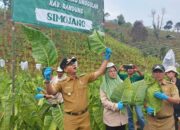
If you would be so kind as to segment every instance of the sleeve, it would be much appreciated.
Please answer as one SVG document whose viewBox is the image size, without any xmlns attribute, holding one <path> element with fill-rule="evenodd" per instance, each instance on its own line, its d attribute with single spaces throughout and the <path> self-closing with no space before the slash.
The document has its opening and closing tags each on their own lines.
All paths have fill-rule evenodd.
<svg viewBox="0 0 180 130">
<path fill-rule="evenodd" d="M 114 103 L 110 101 L 107 97 L 107 96 L 102 89 L 101 91 L 100 89 L 100 98 L 102 103 L 104 107 L 105 108 L 113 111 L 117 111 L 118 110 L 117 105 L 117 103 Z"/>
<path fill-rule="evenodd" d="M 86 75 L 86 79 L 88 82 L 89 83 L 96 80 L 95 75 L 94 77 L 94 72 L 90 73 Z"/>
<path fill-rule="evenodd" d="M 177 77 L 176 85 L 178 89 L 178 90 L 180 94 L 180 79 L 178 78 Z"/>
<path fill-rule="evenodd" d="M 61 81 L 57 82 L 56 84 L 52 84 L 52 86 L 53 90 L 57 92 L 61 92 L 62 90 L 62 85 Z"/>
</svg>

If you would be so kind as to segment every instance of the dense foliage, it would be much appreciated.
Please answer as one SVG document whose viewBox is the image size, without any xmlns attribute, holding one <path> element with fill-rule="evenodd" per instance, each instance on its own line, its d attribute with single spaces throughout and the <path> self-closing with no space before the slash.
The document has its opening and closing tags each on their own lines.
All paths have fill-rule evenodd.
<svg viewBox="0 0 180 130">
<path fill-rule="evenodd" d="M 32 48 L 32 55 L 36 62 L 40 63 L 46 66 L 51 66 L 57 63 L 57 60 L 58 56 L 56 48 L 53 42 L 45 35 L 39 31 L 29 27 L 25 26 L 23 26 L 24 33 L 26 34 L 28 40 L 31 44 Z"/>
<path fill-rule="evenodd" d="M 134 25 L 133 26 L 130 34 L 132 37 L 133 42 L 140 41 L 145 41 L 146 40 L 148 36 L 148 32 L 146 28 L 144 26 L 142 22 L 143 21 L 135 21 Z"/>
<path fill-rule="evenodd" d="M 128 26 L 124 24 L 120 26 L 116 23 L 112 21 L 108 21 L 106 22 L 105 23 L 105 32 L 110 35 L 114 38 L 126 44 L 137 48 L 143 52 L 144 56 L 153 56 L 158 57 L 160 58 L 165 56 L 160 52 L 162 52 L 162 48 L 166 48 L 165 52 L 166 52 L 170 49 L 173 49 L 175 53 L 177 62 L 180 63 L 180 48 L 179 44 L 180 38 L 180 33 L 179 33 L 172 31 L 159 30 L 159 39 L 157 40 L 154 34 L 154 29 L 147 27 L 145 27 L 147 31 L 148 35 L 148 37 L 146 37 L 145 41 L 138 40 L 136 41 L 137 42 L 133 41 L 133 36 L 131 32 L 132 28 L 131 26 Z M 143 36 L 141 32 L 144 32 L 140 30 L 140 32 L 137 32 L 136 36 L 137 38 L 140 37 L 140 38 Z M 175 25 L 176 30 L 179 31 L 179 25 L 177 22 L 177 25 Z M 173 38 L 168 38 L 168 36 L 170 36 Z"/>
<path fill-rule="evenodd" d="M 112 101 L 117 102 L 121 101 L 125 104 L 136 105 L 143 105 L 144 103 L 145 96 L 146 94 L 147 86 L 145 81 L 144 80 L 138 81 L 134 83 L 131 83 L 131 82 L 128 77 L 125 81 L 115 88 L 111 96 Z"/>
<path fill-rule="evenodd" d="M 0 129 L 3 130 L 11 129 L 13 128 L 19 130 L 30 130 L 34 129 L 39 130 L 63 130 L 63 105 L 59 105 L 55 107 L 53 107 L 44 99 L 38 100 L 40 101 L 35 100 L 34 96 L 37 92 L 36 91 L 36 87 L 38 86 L 42 86 L 43 84 L 43 80 L 40 73 L 38 71 L 31 75 L 28 71 L 26 72 L 20 71 L 16 77 L 16 90 L 13 94 L 12 91 L 12 80 L 4 70 L 0 70 L 0 106 Z M 91 84 L 90 83 L 89 92 L 89 110 L 91 114 L 91 122 L 93 130 L 103 130 L 104 126 L 102 120 L 102 108 L 99 97 L 99 88 L 101 80 L 100 79 L 95 82 Z"/>
<path fill-rule="evenodd" d="M 88 41 L 89 49 L 95 53 L 99 54 L 103 54 L 101 53 L 105 52 L 106 45 L 105 47 L 104 43 L 105 45 L 105 34 L 102 32 L 94 31 L 93 34 L 88 37 Z"/>
<path fill-rule="evenodd" d="M 162 92 L 160 85 L 156 82 L 155 81 L 153 82 L 148 84 L 149 88 L 148 88 L 146 96 L 147 106 L 154 108 L 154 115 L 156 115 L 156 113 L 160 110 L 162 105 L 162 101 L 154 97 L 154 93 L 156 92 L 160 92 L 158 91 Z"/>
<path fill-rule="evenodd" d="M 16 69 L 15 84 L 15 88 L 12 88 L 11 67 L 11 62 L 6 62 L 6 68 L 1 68 L 0 79 L 0 97 L 0 128 L 3 130 L 12 129 L 10 128 L 19 129 L 36 129 L 40 130 L 49 129 L 61 129 L 63 127 L 62 122 L 62 116 L 63 112 L 61 107 L 53 108 L 44 100 L 36 101 L 33 96 L 36 94 L 35 89 L 38 86 L 43 86 L 43 80 L 41 76 L 41 72 L 35 70 L 34 66 L 36 62 L 33 58 L 33 50 L 34 46 L 30 46 L 32 41 L 28 39 L 32 39 L 34 37 L 28 38 L 24 32 L 18 24 L 16 27 L 16 32 L 18 32 L 15 42 L 16 46 L 15 51 Z M 99 68 L 102 58 L 101 56 L 97 56 L 96 54 L 91 52 L 88 47 L 87 36 L 82 34 L 72 32 L 68 32 L 56 30 L 51 30 L 39 29 L 49 36 L 54 42 L 56 49 L 57 47 L 58 58 L 61 58 L 65 56 L 76 56 L 78 60 L 79 68 L 79 73 L 94 71 L 95 69 Z M 140 51 L 134 48 L 130 48 L 122 43 L 119 43 L 118 41 L 107 35 L 105 38 L 105 46 L 110 47 L 113 52 L 112 58 L 111 60 L 118 65 L 122 64 L 133 63 L 139 65 L 143 70 L 151 68 L 153 64 L 158 62 L 158 60 L 152 57 L 144 58 Z M 101 80 L 99 80 L 90 85 L 89 94 L 89 109 L 91 116 L 91 122 L 93 130 L 103 130 L 104 126 L 102 120 L 102 108 L 101 103 L 99 97 L 99 88 Z M 29 70 L 24 72 L 20 70 L 19 66 L 19 62 L 23 60 L 29 61 Z M 2 48 L 10 48 L 11 43 L 5 44 L 6 38 L 3 36 L 1 44 L 0 44 Z M 1 53 L 1 57 L 8 60 L 11 60 L 11 55 L 8 55 L 8 53 Z M 39 38 L 37 43 L 44 43 L 44 38 Z M 32 33 L 29 37 L 34 35 Z M 33 36 L 36 38 L 38 36 Z M 30 32 L 26 33 L 29 34 Z"/>
</svg>

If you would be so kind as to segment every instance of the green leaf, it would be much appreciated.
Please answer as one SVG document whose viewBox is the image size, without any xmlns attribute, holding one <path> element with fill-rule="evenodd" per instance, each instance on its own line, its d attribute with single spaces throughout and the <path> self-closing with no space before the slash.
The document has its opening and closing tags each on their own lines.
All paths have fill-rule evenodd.
<svg viewBox="0 0 180 130">
<path fill-rule="evenodd" d="M 122 101 L 124 105 L 125 104 L 131 104 L 132 103 L 133 89 L 131 82 L 129 78 L 126 78 L 123 82 L 124 90 L 122 95 L 121 100 L 118 101 Z"/>
<path fill-rule="evenodd" d="M 145 81 L 146 80 L 142 80 L 132 83 L 133 91 L 134 92 L 132 98 L 132 104 L 137 105 L 143 105 L 144 104 L 144 100 L 146 95 L 147 85 Z"/>
<path fill-rule="evenodd" d="M 25 35 L 26 33 L 27 38 L 31 44 L 32 46 L 32 55 L 36 62 L 40 63 L 46 66 L 51 66 L 57 63 L 58 54 L 55 45 L 51 39 L 50 41 L 50 38 L 38 30 L 34 29 L 30 27 L 24 26 L 21 27 L 23 28 Z"/>
<path fill-rule="evenodd" d="M 119 84 L 120 85 L 116 87 L 112 93 L 111 97 L 110 97 L 112 101 L 117 102 L 121 101 L 125 104 L 131 104 L 132 102 L 133 90 L 131 82 L 129 78 L 127 78 L 123 83 Z"/>
<path fill-rule="evenodd" d="M 54 121 L 52 116 L 45 116 L 44 123 L 44 130 L 56 130 L 57 127 Z"/>
<path fill-rule="evenodd" d="M 151 84 L 148 84 L 148 87 L 146 96 L 147 106 L 149 106 L 155 109 L 155 111 L 154 115 L 156 115 L 157 112 L 161 109 L 162 105 L 162 100 L 155 98 L 154 95 L 155 92 L 160 92 L 158 91 L 162 92 L 162 90 L 160 86 L 157 82 L 155 82 Z"/>
<path fill-rule="evenodd" d="M 90 50 L 98 54 L 103 54 L 101 53 L 105 52 L 105 50 L 106 46 L 104 45 L 105 39 L 104 41 L 105 37 L 104 39 L 104 33 L 103 32 L 97 31 L 95 30 L 92 35 L 91 34 L 88 38 L 88 45 Z"/>
<path fill-rule="evenodd" d="M 60 106 L 59 104 L 57 107 L 53 108 L 54 107 L 51 108 L 52 112 L 52 116 L 54 121 L 59 129 L 62 130 L 63 130 L 63 111 Z"/>
</svg>

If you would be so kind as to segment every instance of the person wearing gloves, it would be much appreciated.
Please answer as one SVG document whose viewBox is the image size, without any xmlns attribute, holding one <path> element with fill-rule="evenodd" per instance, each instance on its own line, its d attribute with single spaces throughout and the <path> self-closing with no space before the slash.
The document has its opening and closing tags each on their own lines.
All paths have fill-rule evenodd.
<svg viewBox="0 0 180 130">
<path fill-rule="evenodd" d="M 162 104 L 161 109 L 157 112 L 155 116 L 153 114 L 155 110 L 152 107 L 148 106 L 145 105 L 146 110 L 147 112 L 147 116 L 146 118 L 147 122 L 145 125 L 145 126 L 144 130 L 175 130 L 175 127 L 173 113 L 174 112 L 173 108 L 173 104 L 178 104 L 180 101 L 178 91 L 176 86 L 170 82 L 169 82 L 165 80 L 164 81 L 165 69 L 162 64 L 156 64 L 158 65 L 154 65 L 152 69 L 152 75 L 154 79 L 158 82 L 162 90 L 162 92 L 159 91 L 154 93 L 154 97 L 160 100 L 162 100 Z"/>
<path fill-rule="evenodd" d="M 178 89 L 179 94 L 180 96 L 180 79 L 178 78 L 179 72 L 175 69 L 177 68 L 173 66 L 169 66 L 168 68 L 167 66 L 166 72 L 165 70 L 166 75 L 170 81 L 172 83 L 176 85 Z M 178 122 L 180 122 L 180 104 L 174 104 L 174 111 L 175 125 L 176 130 L 180 130 L 180 125 L 178 125 Z"/>
<path fill-rule="evenodd" d="M 103 74 L 106 68 L 108 62 L 112 53 L 110 48 L 106 48 L 104 56 L 104 60 L 101 65 L 99 69 L 94 72 L 81 76 L 77 76 L 76 71 L 77 73 L 77 68 L 75 62 L 76 64 L 77 59 L 73 57 L 74 58 L 64 58 L 61 63 L 60 66 L 67 75 L 67 78 L 63 81 L 59 82 L 55 85 L 54 86 L 50 84 L 49 77 L 50 77 L 52 72 L 51 68 L 47 67 L 48 68 L 44 71 L 44 75 L 46 84 L 46 89 L 48 94 L 50 94 L 54 95 L 58 92 L 61 92 L 64 100 L 64 130 L 91 130 L 90 125 L 90 119 L 88 109 L 88 95 L 87 97 L 88 91 L 87 92 L 88 88 L 87 89 L 88 83 L 89 83 L 96 80 L 97 78 Z"/>
<path fill-rule="evenodd" d="M 117 69 L 113 62 L 109 62 L 106 68 L 105 74 L 103 77 L 103 81 L 100 87 L 100 98 L 104 108 L 103 113 L 103 121 L 106 126 L 106 130 L 125 130 L 125 127 L 128 122 L 128 119 L 127 112 L 121 113 L 121 111 L 124 107 L 123 103 L 120 100 L 118 103 L 112 102 L 110 98 L 113 91 L 116 87 L 123 82 L 119 77 L 117 74 Z"/>
<path fill-rule="evenodd" d="M 59 92 L 55 95 L 51 95 L 47 94 L 47 92 L 41 87 L 37 87 L 36 90 L 38 93 L 39 94 L 35 95 L 35 98 L 38 100 L 42 98 L 46 98 L 49 103 L 54 107 L 55 107 L 59 104 L 63 103 L 63 98 L 61 93 Z M 56 69 L 57 75 L 52 77 L 51 75 L 50 79 L 50 83 L 53 85 L 54 85 L 59 82 L 65 80 L 66 76 L 63 71 L 60 67 L 57 67 L 57 71 Z M 43 70 L 43 74 L 45 69 L 45 67 Z"/>
<path fill-rule="evenodd" d="M 132 84 L 133 83 L 144 79 L 144 75 L 139 69 L 137 65 L 131 64 L 127 64 L 129 65 L 121 65 L 119 69 L 119 73 L 118 74 L 119 76 L 123 81 L 127 78 L 129 78 Z M 137 124 L 139 125 L 140 129 L 141 130 L 143 130 L 145 122 L 144 117 L 142 110 L 142 106 L 140 105 L 129 105 L 127 106 L 128 116 L 128 130 L 135 130 L 135 128 L 133 118 L 133 109 L 134 107 L 137 117 Z M 123 71 L 125 71 L 125 73 L 120 73 Z"/>
<path fill-rule="evenodd" d="M 66 76 L 63 71 L 60 67 L 57 67 L 57 71 L 56 69 L 57 75 L 53 77 L 52 78 L 50 81 L 51 84 L 54 85 L 59 82 L 65 80 Z M 59 92 L 51 98 L 49 98 L 47 99 L 50 104 L 52 104 L 53 107 L 56 107 L 58 104 L 63 103 L 63 98 L 61 93 Z"/>
</svg>

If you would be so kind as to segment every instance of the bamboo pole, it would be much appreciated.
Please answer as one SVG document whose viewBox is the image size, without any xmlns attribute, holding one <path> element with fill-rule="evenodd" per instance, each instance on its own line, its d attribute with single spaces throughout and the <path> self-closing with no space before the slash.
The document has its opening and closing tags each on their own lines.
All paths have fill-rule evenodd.
<svg viewBox="0 0 180 130">
<path fill-rule="evenodd" d="M 11 74 L 12 82 L 12 98 L 13 96 L 12 101 L 12 115 L 14 118 L 15 114 L 15 79 L 16 67 L 16 63 L 15 48 L 15 24 L 16 23 L 12 22 L 11 32 L 12 38 L 11 42 L 13 43 L 11 45 L 12 49 L 11 47 L 12 51 L 12 70 Z M 14 130 L 14 126 L 15 127 L 13 123 L 12 127 L 13 125 L 12 129 Z"/>
</svg>

